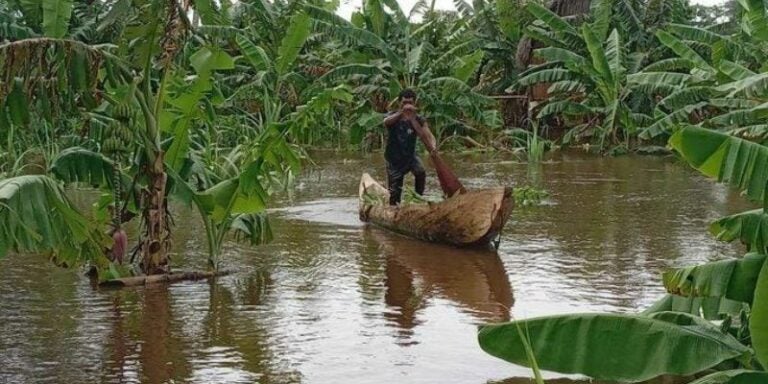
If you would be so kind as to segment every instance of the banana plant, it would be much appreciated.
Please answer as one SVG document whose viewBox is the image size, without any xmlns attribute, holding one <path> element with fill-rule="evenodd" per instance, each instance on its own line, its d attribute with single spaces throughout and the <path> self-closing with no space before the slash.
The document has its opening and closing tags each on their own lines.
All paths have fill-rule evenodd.
<svg viewBox="0 0 768 384">
<path fill-rule="evenodd" d="M 538 117 L 567 116 L 576 124 L 564 137 L 564 142 L 594 136 L 601 151 L 609 144 L 618 144 L 621 139 L 628 141 L 637 127 L 636 121 L 648 118 L 641 114 L 633 112 L 629 102 L 633 92 L 626 84 L 626 74 L 636 70 L 638 58 L 626 54 L 623 40 L 618 30 L 606 31 L 608 16 L 599 17 L 592 23 L 585 23 L 578 29 L 548 9 L 536 3 L 529 3 L 527 9 L 541 21 L 541 26 L 534 25 L 526 31 L 533 37 L 542 40 L 548 39 L 552 42 L 551 46 L 535 50 L 536 54 L 545 60 L 544 64 L 537 66 L 522 74 L 517 85 L 525 87 L 543 83 L 549 84 L 549 98 L 538 111 Z"/>
<path fill-rule="evenodd" d="M 463 33 L 455 33 L 450 37 L 453 48 L 438 52 L 428 39 L 433 24 L 428 21 L 422 25 L 414 26 L 396 2 L 390 2 L 385 4 L 391 11 L 381 13 L 369 4 L 368 11 L 373 13 L 359 15 L 360 21 L 347 21 L 323 9 L 307 5 L 307 12 L 313 17 L 316 30 L 351 44 L 360 45 L 365 55 L 358 55 L 356 62 L 339 66 L 320 77 L 319 81 L 330 85 L 339 82 L 353 86 L 355 93 L 377 113 L 385 113 L 401 89 L 408 88 L 416 89 L 426 113 L 434 123 L 436 137 L 446 137 L 456 134 L 466 134 L 483 127 L 499 127 L 500 121 L 488 98 L 474 91 L 469 82 L 472 75 L 479 69 L 483 56 L 480 39 L 467 38 Z"/>
<path fill-rule="evenodd" d="M 742 257 L 667 271 L 662 278 L 669 295 L 644 313 L 632 315 L 594 314 L 553 316 L 482 327 L 479 332 L 479 341 L 485 352 L 511 362 L 531 367 L 525 345 L 530 345 L 539 368 L 566 373 L 579 373 L 600 379 L 634 382 L 641 381 L 665 374 L 690 375 L 714 368 L 715 372 L 695 380 L 696 384 L 735 384 L 768 380 L 768 285 L 768 260 L 765 247 L 765 229 L 761 225 L 766 216 L 766 190 L 768 183 L 768 147 L 708 129 L 687 126 L 679 128 L 668 143 L 681 157 L 701 173 L 740 190 L 750 199 L 765 205 L 758 211 L 748 212 L 717 221 L 712 227 L 720 239 L 726 241 L 741 240 L 751 252 Z M 703 306 L 691 304 L 693 300 L 715 302 L 714 317 L 723 321 L 717 325 L 699 317 L 707 311 Z"/>
<path fill-rule="evenodd" d="M 640 73 L 630 76 L 629 82 L 635 87 L 653 96 L 658 102 L 655 108 L 653 121 L 643 129 L 642 137 L 648 139 L 673 133 L 674 129 L 681 124 L 693 124 L 730 133 L 740 137 L 761 140 L 768 138 L 768 130 L 763 121 L 767 113 L 766 102 L 765 67 L 767 40 L 764 31 L 768 29 L 768 21 L 763 3 L 751 1 L 741 1 L 744 12 L 741 33 L 726 35 L 698 27 L 676 24 L 672 24 L 656 33 L 657 40 L 676 56 L 651 64 Z"/>
<path fill-rule="evenodd" d="M 118 218 L 140 215 L 143 231 L 137 247 L 141 271 L 148 274 L 168 271 L 171 229 L 168 217 L 168 197 L 176 197 L 187 203 L 195 201 L 206 223 L 211 225 L 210 266 L 218 267 L 218 255 L 224 235 L 233 229 L 255 243 L 268 236 L 268 227 L 263 218 L 265 196 L 261 191 L 264 177 L 285 159 L 284 135 L 276 135 L 266 150 L 261 142 L 251 144 L 241 164 L 245 170 L 233 176 L 208 175 L 209 185 L 190 177 L 195 157 L 191 134 L 200 129 L 198 123 L 224 101 L 216 97 L 215 73 L 234 68 L 234 59 L 222 49 L 204 39 L 189 43 L 183 38 L 189 34 L 199 34 L 200 26 L 193 27 L 186 17 L 190 4 L 181 5 L 174 1 L 138 1 L 133 5 L 117 4 L 105 10 L 105 18 L 117 20 L 124 27 L 120 32 L 117 47 L 94 46 L 70 39 L 52 38 L 18 40 L 0 47 L 10 60 L 0 61 L 3 77 L 13 81 L 0 83 L 3 102 L 0 121 L 15 126 L 26 124 L 37 111 L 25 108 L 43 99 L 47 94 L 20 85 L 44 83 L 48 74 L 40 64 L 42 58 L 55 57 L 49 67 L 59 71 L 56 84 L 86 84 L 80 88 L 100 97 L 87 112 L 98 132 L 112 131 L 94 148 L 78 148 L 58 156 L 51 169 L 51 176 L 65 182 L 85 183 L 115 192 L 114 209 Z M 42 224 L 15 226 L 11 222 L 16 215 L 37 213 L 44 216 L 46 207 L 52 207 L 66 213 L 75 226 L 79 214 L 67 204 L 61 193 L 47 192 L 48 197 L 62 199 L 57 203 L 39 204 L 36 211 L 30 211 L 30 206 L 6 203 L 16 201 L 24 189 L 5 188 L 4 205 L 0 206 L 3 229 L 16 231 L 3 242 L 3 255 L 10 249 L 22 252 L 59 251 L 66 242 Z M 63 19 L 54 21 L 43 12 L 43 29 L 61 36 L 60 25 L 66 25 L 73 3 L 49 1 L 43 4 L 43 11 L 51 4 L 63 7 L 54 13 Z M 102 260 L 105 249 L 95 246 L 89 237 L 74 260 L 85 261 Z M 200 15 L 221 21 L 226 20 L 210 8 L 200 8 Z M 87 229 L 78 229 L 77 239 L 81 239 L 97 227 L 86 220 Z M 68 72 L 60 70 L 75 59 L 83 61 Z M 114 275 L 105 273 L 102 278 Z"/>
</svg>

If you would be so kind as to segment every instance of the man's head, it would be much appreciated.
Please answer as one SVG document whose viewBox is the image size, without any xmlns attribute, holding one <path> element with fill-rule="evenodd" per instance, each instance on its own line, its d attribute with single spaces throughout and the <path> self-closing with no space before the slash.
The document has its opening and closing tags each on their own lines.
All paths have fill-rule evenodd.
<svg viewBox="0 0 768 384">
<path fill-rule="evenodd" d="M 403 89 L 400 93 L 398 97 L 399 103 L 400 101 L 401 106 L 403 105 L 410 104 L 415 105 L 417 96 L 415 92 L 411 89 L 406 88 L 408 89 Z"/>
</svg>

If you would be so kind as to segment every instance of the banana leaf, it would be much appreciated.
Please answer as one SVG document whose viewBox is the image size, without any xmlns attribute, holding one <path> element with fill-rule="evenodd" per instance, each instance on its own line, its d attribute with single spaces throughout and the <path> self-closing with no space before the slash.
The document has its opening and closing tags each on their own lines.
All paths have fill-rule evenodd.
<svg viewBox="0 0 768 384">
<path fill-rule="evenodd" d="M 672 322 L 639 316 L 604 314 L 572 314 L 539 318 L 481 327 L 478 336 L 481 347 L 489 354 L 513 363 L 526 366 L 531 365 L 526 354 L 521 334 L 528 338 L 537 364 L 541 369 L 565 373 L 579 373 L 601 380 L 633 382 L 643 381 L 666 374 L 691 375 L 715 366 L 724 361 L 736 358 L 742 360 L 750 358 L 750 350 L 731 336 L 722 333 L 713 325 L 691 320 L 689 325 L 678 325 Z M 524 332 L 518 332 L 519 326 Z"/>
<path fill-rule="evenodd" d="M 749 326 L 752 342 L 756 357 L 763 367 L 768 367 L 768 262 L 764 262 L 762 269 L 757 280 L 752 311 L 749 322 Z"/>
<path fill-rule="evenodd" d="M 696 297 L 724 297 L 731 300 L 747 303 L 752 303 L 758 275 L 766 259 L 766 255 L 756 254 L 748 254 L 742 259 L 727 260 L 712 262 L 692 267 L 675 269 L 664 273 L 663 278 L 664 285 L 668 292 L 676 295 Z"/>
<path fill-rule="evenodd" d="M 741 369 L 737 370 L 732 370 L 713 373 L 692 382 L 689 384 L 755 384 L 768 383 L 768 373 L 766 372 L 744 370 Z"/>
</svg>

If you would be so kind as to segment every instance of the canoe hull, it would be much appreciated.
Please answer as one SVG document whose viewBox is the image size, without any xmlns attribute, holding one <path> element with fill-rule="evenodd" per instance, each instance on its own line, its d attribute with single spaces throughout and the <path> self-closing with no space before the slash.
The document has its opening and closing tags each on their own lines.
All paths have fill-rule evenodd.
<svg viewBox="0 0 768 384">
<path fill-rule="evenodd" d="M 512 188 L 493 188 L 471 191 L 457 195 L 438 203 L 402 205 L 398 207 L 373 203 L 365 195 L 377 197 L 381 201 L 388 201 L 388 190 L 367 174 L 363 174 L 360 185 L 360 195 L 359 212 L 361 220 L 407 236 L 427 241 L 462 246 L 486 246 L 498 236 L 510 216 L 513 206 Z"/>
</svg>

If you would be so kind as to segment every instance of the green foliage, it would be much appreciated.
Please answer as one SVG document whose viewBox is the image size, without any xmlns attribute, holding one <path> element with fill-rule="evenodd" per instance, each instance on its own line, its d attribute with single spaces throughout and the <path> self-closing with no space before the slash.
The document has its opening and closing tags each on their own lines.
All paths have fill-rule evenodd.
<svg viewBox="0 0 768 384">
<path fill-rule="evenodd" d="M 764 262 L 756 284 L 754 299 L 750 321 L 750 332 L 753 346 L 755 350 L 756 357 L 763 367 L 768 367 L 768 262 Z"/>
<path fill-rule="evenodd" d="M 696 297 L 724 297 L 728 299 L 746 303 L 753 303 L 756 283 L 761 269 L 766 259 L 766 255 L 758 254 L 748 254 L 741 259 L 726 260 L 685 268 L 668 271 L 663 274 L 663 282 L 668 292 L 678 295 Z"/>
<path fill-rule="evenodd" d="M 99 264 L 103 262 L 102 248 L 106 246 L 110 240 L 91 224 L 91 222 L 74 208 L 66 197 L 61 187 L 48 177 L 40 175 L 29 175 L 0 180 L 0 231 L 3 235 L 0 239 L 0 257 L 4 256 L 10 251 L 36 253 L 50 253 L 52 260 L 58 264 L 66 266 L 74 266 L 89 262 Z"/>
<path fill-rule="evenodd" d="M 758 144 L 707 129 L 692 127 L 684 127 L 677 131 L 670 139 L 669 143 L 690 165 L 704 174 L 745 192 L 748 197 L 756 201 L 764 202 L 766 184 L 768 180 L 768 167 L 761 166 L 768 161 L 768 148 Z"/>
<path fill-rule="evenodd" d="M 523 207 L 540 205 L 542 201 L 549 196 L 548 192 L 542 189 L 530 186 L 515 187 L 513 193 L 515 204 L 515 206 L 519 207 Z"/>
<path fill-rule="evenodd" d="M 73 5 L 71 0 L 42 0 L 43 22 L 43 30 L 46 36 L 57 38 L 61 38 L 65 36 L 69 28 L 69 22 L 71 17 Z"/>
<path fill-rule="evenodd" d="M 82 183 L 91 186 L 103 186 L 111 188 L 113 183 L 114 166 L 113 162 L 100 154 L 83 148 L 75 147 L 64 149 L 55 159 L 51 166 L 51 173 L 58 179 L 67 183 Z"/>
<path fill-rule="evenodd" d="M 750 211 L 742 212 L 719 219 L 711 224 L 709 230 L 719 241 L 731 242 L 736 240 L 740 240 L 742 244 L 746 245 L 749 251 L 759 252 L 763 254 L 768 254 L 768 216 L 762 208 Z"/>
<path fill-rule="evenodd" d="M 278 54 L 275 66 L 279 76 L 284 76 L 293 65 L 298 55 L 309 35 L 311 31 L 310 26 L 311 21 L 310 16 L 305 13 L 299 13 L 291 19 L 291 24 L 286 33 L 278 50 Z"/>
<path fill-rule="evenodd" d="M 696 321 L 688 317 L 689 323 L 679 324 L 679 316 L 673 318 L 599 314 L 573 314 L 516 321 L 506 324 L 482 326 L 478 335 L 481 347 L 490 354 L 516 364 L 530 366 L 517 326 L 523 329 L 530 341 L 534 356 L 542 369 L 566 373 L 581 373 L 597 379 L 633 382 L 647 380 L 664 374 L 691 375 L 730 359 L 744 359 L 749 356 L 749 350 L 730 335 L 723 334 L 718 328 L 704 321 Z"/>
</svg>

